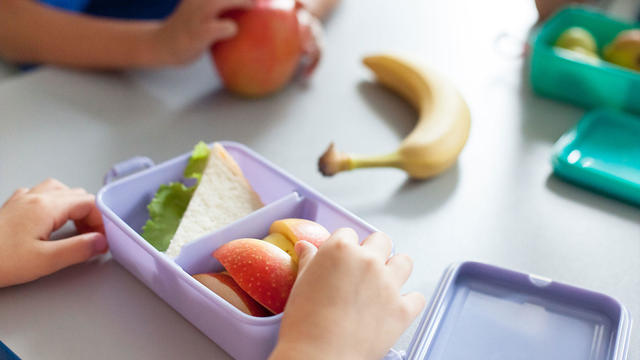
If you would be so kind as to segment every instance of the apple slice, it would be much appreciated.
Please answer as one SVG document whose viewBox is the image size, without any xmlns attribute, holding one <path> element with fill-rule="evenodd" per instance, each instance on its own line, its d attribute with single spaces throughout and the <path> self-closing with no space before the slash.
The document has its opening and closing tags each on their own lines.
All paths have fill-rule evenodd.
<svg viewBox="0 0 640 360">
<path fill-rule="evenodd" d="M 212 254 L 224 267 L 237 284 L 255 300 L 272 312 L 277 314 L 283 311 L 297 274 L 297 265 L 285 251 L 270 243 L 262 240 L 246 238 L 234 240 L 223 245 Z"/>
<path fill-rule="evenodd" d="M 294 262 L 298 263 L 298 258 L 294 248 L 294 244 L 285 236 L 279 233 L 273 233 L 264 238 L 264 242 L 265 241 L 277 246 L 291 256 Z"/>
<path fill-rule="evenodd" d="M 273 222 L 269 229 L 270 234 L 279 233 L 286 237 L 295 245 L 296 242 L 300 240 L 304 240 L 309 242 L 318 247 L 326 240 L 330 237 L 330 233 L 321 225 L 311 220 L 292 218 L 284 219 Z"/>
<path fill-rule="evenodd" d="M 206 273 L 193 275 L 194 278 L 206 287 L 224 299 L 232 305 L 241 311 L 252 316 L 263 317 L 270 316 L 271 313 L 248 295 L 233 279 L 228 273 L 224 272 L 222 273 Z"/>
</svg>

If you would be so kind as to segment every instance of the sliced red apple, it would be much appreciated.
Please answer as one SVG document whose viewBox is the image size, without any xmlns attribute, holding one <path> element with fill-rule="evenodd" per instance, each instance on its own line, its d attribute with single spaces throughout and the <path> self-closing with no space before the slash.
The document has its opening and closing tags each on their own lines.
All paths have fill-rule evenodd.
<svg viewBox="0 0 640 360">
<path fill-rule="evenodd" d="M 273 233 L 264 238 L 264 241 L 268 242 L 278 247 L 283 250 L 292 257 L 292 258 L 297 264 L 298 260 L 297 254 L 295 252 L 294 245 L 288 238 L 283 235 L 279 233 Z"/>
<path fill-rule="evenodd" d="M 193 275 L 194 278 L 206 287 L 246 314 L 259 317 L 265 317 L 271 315 L 271 313 L 248 295 L 233 279 L 229 274 L 224 272 L 222 273 L 206 273 Z"/>
<path fill-rule="evenodd" d="M 212 254 L 224 267 L 237 284 L 256 301 L 275 314 L 282 313 L 297 275 L 297 265 L 285 251 L 272 244 L 262 240 L 245 238 L 232 241 L 223 245 Z"/>
<path fill-rule="evenodd" d="M 326 240 L 330 237 L 330 233 L 321 225 L 311 220 L 292 218 L 275 221 L 272 224 L 269 231 L 271 234 L 275 233 L 279 233 L 287 237 L 295 246 L 295 243 L 301 240 L 307 241 L 318 247 Z"/>
</svg>

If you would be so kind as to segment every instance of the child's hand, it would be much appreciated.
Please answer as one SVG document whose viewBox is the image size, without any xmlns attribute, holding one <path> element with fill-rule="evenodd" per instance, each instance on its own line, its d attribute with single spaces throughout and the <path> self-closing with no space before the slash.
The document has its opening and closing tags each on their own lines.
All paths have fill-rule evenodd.
<svg viewBox="0 0 640 360">
<path fill-rule="evenodd" d="M 162 59 L 158 59 L 160 63 L 165 63 L 178 65 L 190 62 L 196 59 L 215 42 L 232 37 L 237 33 L 237 26 L 232 20 L 219 18 L 221 14 L 228 10 L 238 8 L 246 8 L 252 6 L 254 0 L 182 0 L 175 12 L 165 21 L 155 34 L 153 41 L 157 47 L 157 52 Z"/>
<path fill-rule="evenodd" d="M 95 205 L 94 196 L 81 189 L 71 189 L 56 180 L 50 179 L 30 189 L 18 189 L 0 209 L 0 287 L 28 282 L 52 273 L 70 265 L 83 262 L 96 255 L 106 252 L 108 247 L 100 214 Z M 69 220 L 73 220 L 80 235 L 61 240 L 48 241 L 51 233 L 65 224 Z"/>
<path fill-rule="evenodd" d="M 352 229 L 340 229 L 316 251 L 314 246 L 303 241 L 296 243 L 296 250 L 299 255 L 300 272 L 290 295 L 283 318 L 278 343 L 270 359 L 381 359 L 398 338 L 420 312 L 426 302 L 420 293 L 400 294 L 400 288 L 407 280 L 412 270 L 412 261 L 407 255 L 398 255 L 388 258 L 392 248 L 391 241 L 381 232 L 370 236 L 359 246 L 357 234 Z"/>
</svg>

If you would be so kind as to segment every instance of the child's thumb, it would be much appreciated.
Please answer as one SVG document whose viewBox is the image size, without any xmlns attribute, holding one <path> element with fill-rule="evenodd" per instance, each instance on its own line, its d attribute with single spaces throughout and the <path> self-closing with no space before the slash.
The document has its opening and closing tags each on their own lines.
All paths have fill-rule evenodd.
<svg viewBox="0 0 640 360">
<path fill-rule="evenodd" d="M 298 264 L 299 272 L 303 271 L 307 267 L 309 263 L 315 255 L 318 249 L 312 244 L 306 241 L 301 240 L 301 241 L 296 242 L 295 247 L 296 254 L 298 255 Z"/>
<path fill-rule="evenodd" d="M 238 27 L 234 21 L 225 19 L 226 20 L 218 20 L 208 26 L 208 34 L 209 40 L 213 43 L 226 39 L 233 37 L 238 33 Z"/>
<path fill-rule="evenodd" d="M 49 264 L 49 272 L 54 272 L 74 264 L 82 263 L 95 256 L 106 252 L 108 248 L 106 237 L 100 233 L 94 232 L 81 234 L 62 240 L 49 241 L 45 244 L 48 249 L 45 255 L 51 258 L 47 262 Z"/>
</svg>

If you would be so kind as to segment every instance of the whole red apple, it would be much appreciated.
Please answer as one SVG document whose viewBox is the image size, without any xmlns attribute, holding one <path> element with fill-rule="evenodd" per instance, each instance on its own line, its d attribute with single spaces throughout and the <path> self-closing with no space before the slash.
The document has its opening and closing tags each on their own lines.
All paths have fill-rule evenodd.
<svg viewBox="0 0 640 360">
<path fill-rule="evenodd" d="M 227 89 L 239 95 L 250 97 L 261 97 L 275 92 L 283 87 L 291 80 L 303 58 L 306 58 L 307 64 L 304 74 L 309 75 L 317 63 L 320 55 L 320 49 L 317 41 L 319 34 L 319 23 L 294 0 L 256 0 L 254 7 L 247 10 L 235 10 L 228 12 L 224 16 L 233 19 L 239 27 L 236 37 L 214 44 L 212 48 L 213 59 L 224 84 Z"/>
</svg>

